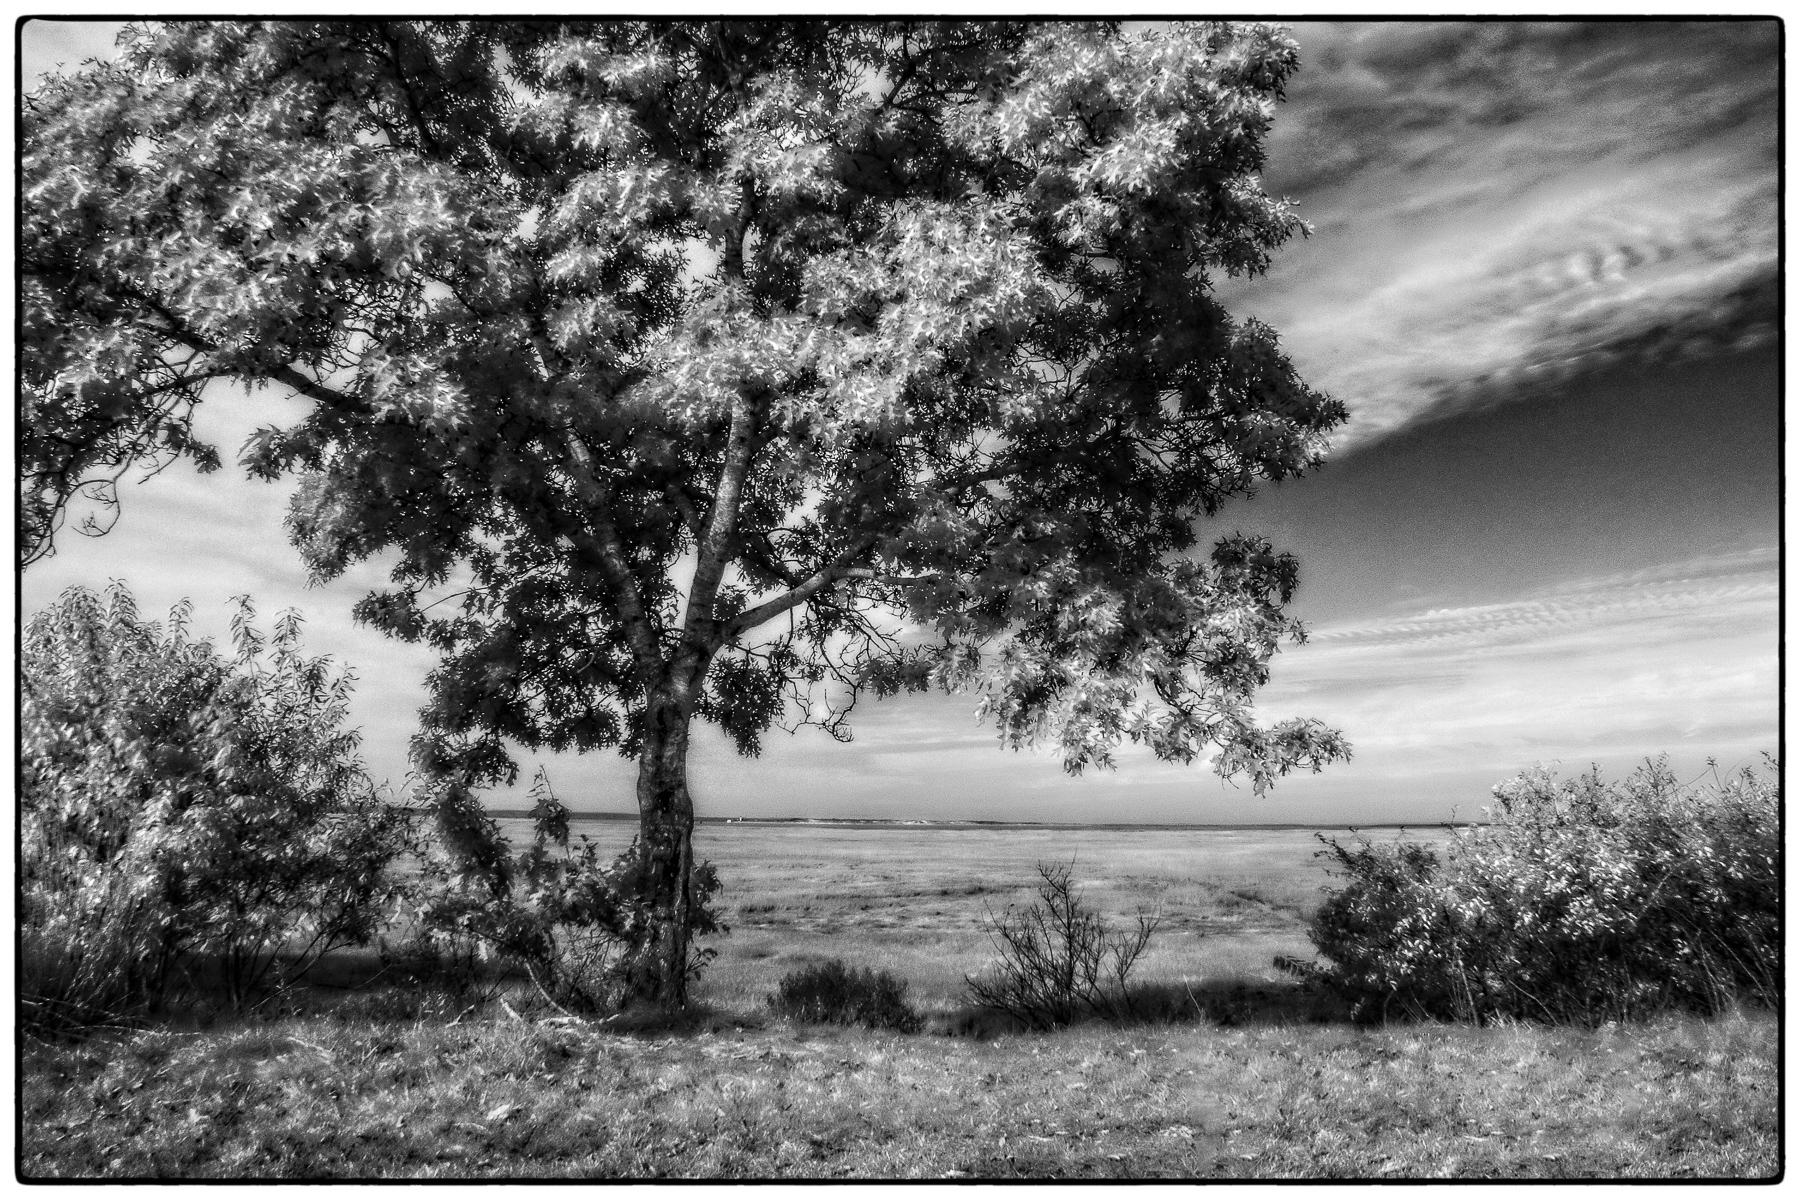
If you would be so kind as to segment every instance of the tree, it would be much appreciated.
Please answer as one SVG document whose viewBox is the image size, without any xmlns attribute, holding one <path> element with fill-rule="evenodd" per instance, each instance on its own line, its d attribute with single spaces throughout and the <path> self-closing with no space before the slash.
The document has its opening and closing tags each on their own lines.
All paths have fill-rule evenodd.
<svg viewBox="0 0 1800 1200">
<path fill-rule="evenodd" d="M 1054 745 L 1070 771 L 1105 764 L 1125 740 L 1255 783 L 1347 754 L 1340 737 L 1311 720 L 1258 727 L 1249 704 L 1280 641 L 1302 631 L 1283 611 L 1298 580 L 1295 559 L 1239 532 L 1202 547 L 1196 527 L 1228 498 L 1315 466 L 1344 408 L 1299 380 L 1270 328 L 1226 314 L 1212 277 L 1256 273 L 1302 224 L 1258 185 L 1263 139 L 1298 50 L 1279 29 L 1209 23 L 1125 34 L 1116 25 L 967 22 L 173 22 L 135 32 L 119 61 L 51 80 L 27 102 L 23 130 L 24 551 L 39 550 L 81 471 L 143 448 L 196 454 L 185 416 L 209 379 L 288 387 L 315 404 L 297 425 L 262 430 L 244 450 L 251 471 L 304 474 L 289 530 L 319 579 L 385 554 L 393 585 L 358 604 L 361 619 L 441 651 L 414 758 L 436 782 L 444 827 L 506 884 L 472 790 L 515 774 L 506 746 L 618 750 L 639 760 L 640 881 L 660 917 L 633 959 L 637 993 L 669 1003 L 683 999 L 693 864 L 685 761 L 692 720 L 716 722 L 746 755 L 783 714 L 847 736 L 848 705 L 864 690 L 975 689 L 1006 745 Z"/>
</svg>

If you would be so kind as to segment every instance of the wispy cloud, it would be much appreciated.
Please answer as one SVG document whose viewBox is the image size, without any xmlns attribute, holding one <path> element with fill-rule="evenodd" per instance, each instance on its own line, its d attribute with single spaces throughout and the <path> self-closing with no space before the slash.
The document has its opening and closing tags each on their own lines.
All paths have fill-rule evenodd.
<svg viewBox="0 0 1800 1200">
<path fill-rule="evenodd" d="M 1263 705 L 1307 711 L 1344 728 L 1357 748 L 1358 760 L 1340 773 L 1340 783 L 1464 769 L 1500 776 L 1540 760 L 1629 762 L 1659 753 L 1742 755 L 1774 744 L 1777 735 L 1779 570 L 1776 550 L 1769 548 L 1571 583 L 1509 602 L 1430 610 L 1397 618 L 1318 629 L 1310 643 L 1285 656 Z"/>
<path fill-rule="evenodd" d="M 1694 613 L 1707 613 L 1714 624 L 1722 613 L 1759 618 L 1773 612 L 1779 593 L 1777 552 L 1771 547 L 1717 558 L 1662 565 L 1601 578 L 1573 581 L 1528 598 L 1501 603 L 1433 609 L 1403 617 L 1314 631 L 1313 642 L 1324 646 L 1447 647 L 1466 655 L 1495 647 L 1537 642 L 1548 634 L 1630 624 L 1641 628 L 1646 622 L 1675 617 L 1678 625 Z"/>
<path fill-rule="evenodd" d="M 1284 254 L 1267 280 L 1240 290 L 1242 304 L 1280 328 L 1300 367 L 1350 405 L 1353 419 L 1337 440 L 1341 450 L 1421 419 L 1529 395 L 1622 360 L 1659 360 L 1766 341 L 1776 335 L 1778 306 L 1777 31 L 1773 22 L 1630 23 L 1597 25 L 1467 22 L 1301 26 L 1304 66 L 1271 144 L 1270 187 L 1296 196 L 1317 234 Z"/>
</svg>

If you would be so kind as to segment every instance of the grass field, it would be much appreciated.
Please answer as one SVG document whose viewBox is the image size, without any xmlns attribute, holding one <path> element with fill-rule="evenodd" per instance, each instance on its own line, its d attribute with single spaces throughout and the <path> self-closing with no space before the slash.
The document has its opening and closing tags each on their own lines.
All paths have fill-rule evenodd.
<svg viewBox="0 0 1800 1200">
<path fill-rule="evenodd" d="M 855 827 L 745 823 L 701 827 L 697 850 L 719 866 L 728 936 L 685 1022 L 571 1023 L 519 996 L 482 1006 L 410 988 L 293 991 L 249 1015 L 197 1014 L 70 1044 L 27 1043 L 22 1053 L 20 1171 L 28 1178 L 240 1177 L 323 1178 L 1453 1178 L 1767 1178 L 1779 1169 L 1777 1022 L 1768 1012 L 1589 1029 L 1431 1025 L 1356 1026 L 1300 998 L 1299 988 L 1270 966 L 1274 954 L 1310 955 L 1302 921 L 1327 882 L 1308 831 Z M 1096 907 L 1124 918 L 1140 905 L 1160 911 L 1165 927 L 1140 971 L 1150 991 L 1203 999 L 1134 1026 L 1085 1025 L 1051 1034 L 1023 1034 L 975 1021 L 961 1007 L 962 978 L 987 962 L 986 915 L 1030 898 L 1036 862 L 1070 861 Z M 770 1016 L 764 1000 L 786 970 L 825 956 L 901 973 L 933 1022 L 919 1035 L 799 1024 Z M 609 849 L 630 840 L 629 824 L 579 823 Z M 334 974 L 346 981 L 369 964 L 346 959 Z"/>
</svg>

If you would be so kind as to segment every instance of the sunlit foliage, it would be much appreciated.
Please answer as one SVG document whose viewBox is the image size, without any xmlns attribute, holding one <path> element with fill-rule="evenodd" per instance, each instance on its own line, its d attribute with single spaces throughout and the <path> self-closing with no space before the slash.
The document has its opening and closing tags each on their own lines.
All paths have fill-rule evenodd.
<svg viewBox="0 0 1800 1200">
<path fill-rule="evenodd" d="M 1697 788 L 1680 786 L 1664 760 L 1656 760 L 1619 783 L 1605 783 L 1595 770 L 1565 781 L 1539 768 L 1497 786 L 1489 822 L 1460 831 L 1441 854 L 1415 843 L 1327 845 L 1346 881 L 1314 917 L 1311 937 L 1330 963 L 1322 978 L 1375 1012 L 1479 1019 L 1604 1020 L 1672 1007 L 1712 1013 L 1736 1003 L 1779 1004 L 1782 972 L 1779 770 L 1773 761 Z"/>
</svg>

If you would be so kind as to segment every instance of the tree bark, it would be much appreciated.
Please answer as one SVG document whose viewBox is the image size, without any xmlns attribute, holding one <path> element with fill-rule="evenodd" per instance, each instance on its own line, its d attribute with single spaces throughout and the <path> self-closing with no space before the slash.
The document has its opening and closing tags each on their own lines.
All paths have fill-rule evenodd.
<svg viewBox="0 0 1800 1200">
<path fill-rule="evenodd" d="M 630 999 L 670 1009 L 685 1005 L 693 921 L 692 801 L 687 787 L 686 764 L 692 708 L 691 696 L 660 689 L 651 697 L 646 714 L 645 738 L 640 755 L 637 793 L 640 816 L 640 898 L 649 905 L 649 921 L 628 963 L 628 987 Z"/>
</svg>

